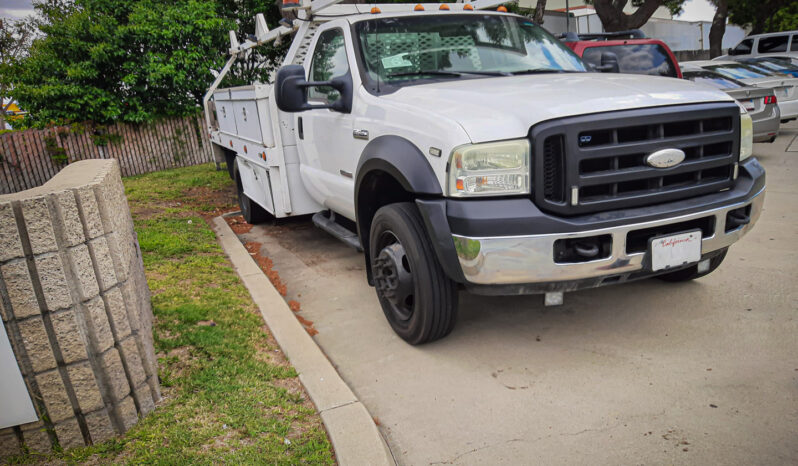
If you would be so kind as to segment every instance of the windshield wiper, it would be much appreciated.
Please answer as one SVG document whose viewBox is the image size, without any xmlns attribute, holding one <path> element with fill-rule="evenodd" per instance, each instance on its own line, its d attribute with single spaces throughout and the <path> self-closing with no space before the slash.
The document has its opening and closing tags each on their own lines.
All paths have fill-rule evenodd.
<svg viewBox="0 0 798 466">
<path fill-rule="evenodd" d="M 569 70 L 556 69 L 544 68 L 537 68 L 533 69 L 522 70 L 510 72 L 511 75 L 520 75 L 533 74 L 556 73 L 574 73 L 579 71 Z"/>
<path fill-rule="evenodd" d="M 427 71 L 413 71 L 390 74 L 386 76 L 390 78 L 396 77 L 417 76 L 429 75 L 434 76 L 443 76 L 460 77 L 464 75 L 473 75 L 496 76 L 506 76 L 510 75 L 509 73 L 496 71 L 451 71 L 429 70 Z"/>
<path fill-rule="evenodd" d="M 390 78 L 396 77 L 419 76 L 429 75 L 434 76 L 442 76 L 459 77 L 463 74 L 458 72 L 436 71 L 411 71 L 409 72 L 393 73 L 386 76 Z"/>
</svg>

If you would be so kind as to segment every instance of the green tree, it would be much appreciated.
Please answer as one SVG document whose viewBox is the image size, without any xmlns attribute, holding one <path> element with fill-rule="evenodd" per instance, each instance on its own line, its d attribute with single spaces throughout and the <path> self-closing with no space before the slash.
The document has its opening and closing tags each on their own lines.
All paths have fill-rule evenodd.
<svg viewBox="0 0 798 466">
<path fill-rule="evenodd" d="M 13 86 L 14 72 L 19 63 L 26 55 L 33 39 L 35 34 L 35 25 L 30 19 L 16 20 L 0 18 L 0 130 L 5 129 L 5 115 L 13 101 L 10 97 L 10 92 Z"/>
<path fill-rule="evenodd" d="M 732 23 L 751 28 L 751 34 L 793 30 L 798 28 L 798 4 L 793 0 L 728 0 L 729 19 Z"/>
<path fill-rule="evenodd" d="M 189 114 L 197 111 L 199 101 L 213 78 L 209 70 L 220 67 L 225 59 L 219 45 L 234 21 L 218 17 L 216 10 L 217 4 L 211 0 L 192 0 L 177 2 L 166 0 L 76 0 L 74 4 L 50 2 L 37 6 L 40 14 L 39 28 L 44 37 L 34 41 L 29 56 L 15 67 L 13 96 L 29 111 L 34 124 L 55 122 L 92 120 L 103 124 L 112 121 L 145 122 L 157 117 Z"/>
</svg>

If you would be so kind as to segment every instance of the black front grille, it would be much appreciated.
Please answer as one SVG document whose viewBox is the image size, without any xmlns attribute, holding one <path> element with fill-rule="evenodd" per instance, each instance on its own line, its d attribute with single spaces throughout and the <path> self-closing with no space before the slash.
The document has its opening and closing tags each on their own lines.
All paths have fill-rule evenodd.
<svg viewBox="0 0 798 466">
<path fill-rule="evenodd" d="M 545 140 L 543 145 L 544 169 L 544 192 L 545 198 L 553 201 L 560 202 L 564 201 L 563 168 L 563 137 L 558 135 L 549 137 Z"/>
<path fill-rule="evenodd" d="M 644 109 L 588 115 L 549 121 L 533 127 L 530 133 L 534 148 L 534 198 L 542 209 L 565 215 L 572 215 L 662 203 L 719 191 L 732 185 L 735 165 L 739 155 L 739 109 L 736 104 L 716 103 Z M 680 149 L 685 153 L 685 160 L 676 166 L 668 168 L 655 168 L 646 164 L 646 157 L 656 151 L 669 148 Z"/>
</svg>

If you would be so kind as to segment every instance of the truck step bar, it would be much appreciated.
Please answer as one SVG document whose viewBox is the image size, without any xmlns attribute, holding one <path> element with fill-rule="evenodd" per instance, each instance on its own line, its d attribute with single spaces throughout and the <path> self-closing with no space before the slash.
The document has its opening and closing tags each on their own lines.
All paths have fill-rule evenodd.
<svg viewBox="0 0 798 466">
<path fill-rule="evenodd" d="M 333 236 L 359 252 L 363 252 L 362 246 L 356 233 L 348 229 L 335 221 L 335 212 L 330 212 L 329 217 L 325 215 L 325 212 L 318 212 L 312 216 L 312 221 L 317 227 Z"/>
</svg>

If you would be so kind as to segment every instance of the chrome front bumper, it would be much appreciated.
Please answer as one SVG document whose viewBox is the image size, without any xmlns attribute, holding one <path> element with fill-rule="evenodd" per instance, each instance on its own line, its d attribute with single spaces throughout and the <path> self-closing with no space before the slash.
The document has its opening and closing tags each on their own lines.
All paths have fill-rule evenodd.
<svg viewBox="0 0 798 466">
<path fill-rule="evenodd" d="M 632 231 L 687 221 L 710 216 L 715 216 L 715 227 L 713 235 L 702 239 L 702 255 L 727 247 L 737 241 L 751 229 L 760 216 L 765 197 L 763 188 L 747 201 L 687 215 L 647 222 L 569 234 L 569 233 L 525 236 L 483 237 L 469 237 L 453 234 L 454 241 L 469 246 L 457 252 L 459 262 L 467 282 L 479 285 L 542 283 L 578 280 L 637 272 L 644 269 L 647 253 L 627 253 L 626 242 L 627 234 Z M 586 262 L 562 264 L 554 261 L 554 242 L 561 239 L 591 237 L 600 235 L 612 235 L 612 251 L 608 258 Z M 728 211 L 751 205 L 750 223 L 725 233 L 726 218 Z"/>
</svg>

